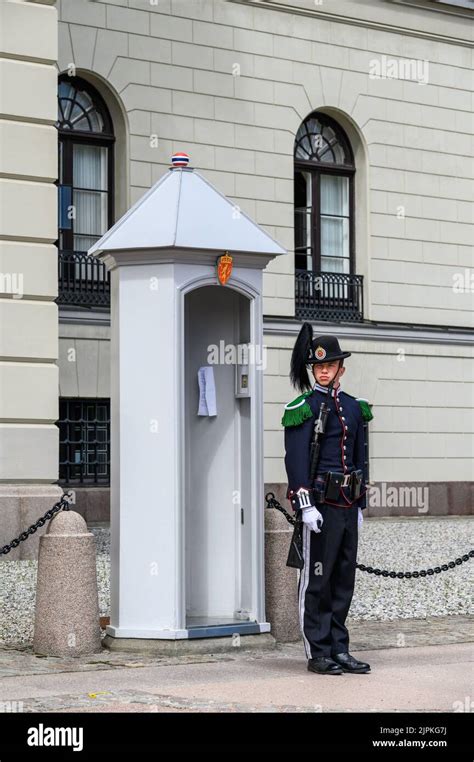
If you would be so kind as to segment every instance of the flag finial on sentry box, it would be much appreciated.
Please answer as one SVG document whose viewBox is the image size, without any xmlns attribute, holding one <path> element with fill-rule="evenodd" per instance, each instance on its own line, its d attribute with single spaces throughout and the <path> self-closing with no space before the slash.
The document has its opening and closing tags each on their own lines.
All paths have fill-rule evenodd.
<svg viewBox="0 0 474 762">
<path fill-rule="evenodd" d="M 171 160 L 172 167 L 187 167 L 189 163 L 190 159 L 189 155 L 184 152 L 177 152 L 172 155 Z"/>
</svg>

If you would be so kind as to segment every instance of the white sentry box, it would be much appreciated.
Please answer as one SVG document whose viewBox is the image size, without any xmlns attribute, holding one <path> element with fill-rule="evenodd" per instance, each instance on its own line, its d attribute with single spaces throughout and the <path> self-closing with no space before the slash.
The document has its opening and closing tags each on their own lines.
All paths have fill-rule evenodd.
<svg viewBox="0 0 474 762">
<path fill-rule="evenodd" d="M 180 639 L 266 632 L 264 589 L 263 366 L 250 362 L 247 371 L 225 360 L 225 348 L 243 345 L 262 348 L 262 271 L 271 259 L 287 252 L 203 177 L 190 167 L 173 166 L 90 250 L 111 270 L 111 616 L 107 634 L 115 638 Z M 224 353 L 213 366 L 216 391 L 217 416 L 198 416 L 198 368 L 209 364 L 209 351 L 216 347 Z M 216 261 L 226 251 L 234 258 L 230 279 L 222 286 L 217 277 Z"/>
</svg>

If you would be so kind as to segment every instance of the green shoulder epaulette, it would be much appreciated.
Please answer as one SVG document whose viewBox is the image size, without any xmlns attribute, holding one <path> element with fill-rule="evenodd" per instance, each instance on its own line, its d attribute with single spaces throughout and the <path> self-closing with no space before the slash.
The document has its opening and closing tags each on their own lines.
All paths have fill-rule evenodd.
<svg viewBox="0 0 474 762">
<path fill-rule="evenodd" d="M 356 398 L 359 403 L 362 412 L 362 416 L 364 421 L 368 421 L 373 420 L 374 416 L 371 409 L 372 405 L 366 399 L 362 398 Z"/>
<path fill-rule="evenodd" d="M 299 425 L 304 421 L 312 416 L 313 412 L 306 398 L 312 394 L 312 390 L 311 390 L 304 393 L 285 405 L 285 411 L 281 420 L 282 426 L 286 427 Z"/>
</svg>

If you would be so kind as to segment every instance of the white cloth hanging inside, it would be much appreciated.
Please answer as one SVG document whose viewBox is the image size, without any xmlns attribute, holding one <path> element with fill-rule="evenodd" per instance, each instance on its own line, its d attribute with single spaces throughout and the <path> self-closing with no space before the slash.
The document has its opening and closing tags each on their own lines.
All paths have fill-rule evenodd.
<svg viewBox="0 0 474 762">
<path fill-rule="evenodd" d="M 214 370 L 212 366 L 201 366 L 198 371 L 199 395 L 199 404 L 198 415 L 215 416 L 217 415 L 216 403 L 216 394 L 214 374 Z"/>
</svg>

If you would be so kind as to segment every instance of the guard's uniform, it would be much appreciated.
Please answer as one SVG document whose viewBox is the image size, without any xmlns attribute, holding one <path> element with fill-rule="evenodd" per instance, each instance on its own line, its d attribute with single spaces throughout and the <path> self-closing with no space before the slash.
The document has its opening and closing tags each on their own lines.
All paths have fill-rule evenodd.
<svg viewBox="0 0 474 762">
<path fill-rule="evenodd" d="M 358 537 L 358 508 L 366 508 L 366 483 L 364 421 L 361 406 L 356 398 L 338 389 L 333 391 L 329 400 L 327 388 L 315 384 L 313 390 L 295 401 L 293 410 L 305 405 L 305 414 L 300 422 L 296 416 L 284 429 L 285 463 L 288 479 L 287 497 L 290 501 L 299 488 L 324 491 L 324 475 L 329 471 L 349 474 L 358 469 L 364 471 L 360 497 L 351 501 L 349 486 L 341 486 L 337 500 L 315 503 L 324 520 L 321 531 L 316 533 L 303 523 L 303 546 L 304 568 L 298 571 L 298 599 L 300 624 L 307 658 L 312 659 L 349 651 L 349 635 L 345 623 L 352 599 L 355 579 Z M 315 482 L 310 485 L 310 449 L 315 420 L 318 416 L 322 400 L 327 400 L 329 412 L 322 441 Z"/>
</svg>

